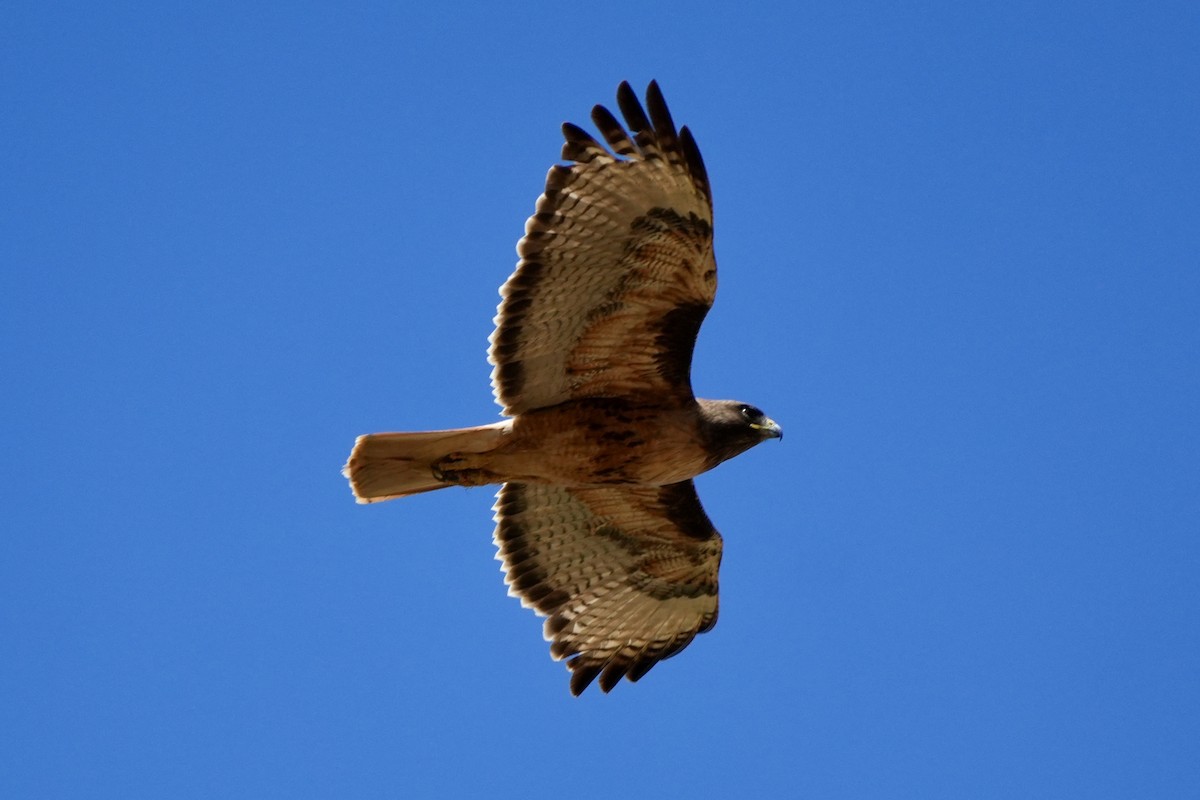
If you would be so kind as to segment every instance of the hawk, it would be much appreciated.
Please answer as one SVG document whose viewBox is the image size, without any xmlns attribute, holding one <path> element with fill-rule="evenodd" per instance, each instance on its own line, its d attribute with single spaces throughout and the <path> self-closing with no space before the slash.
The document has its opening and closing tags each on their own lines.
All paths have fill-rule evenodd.
<svg viewBox="0 0 1200 800">
<path fill-rule="evenodd" d="M 625 126 L 600 104 L 591 115 L 607 146 L 573 123 L 564 123 L 563 165 L 553 166 L 516 250 L 521 260 L 503 287 L 489 350 L 493 392 L 506 418 L 493 424 L 445 431 L 381 433 L 359 436 L 343 471 L 359 503 L 370 503 L 449 487 L 501 484 L 494 507 L 494 539 L 511 594 L 546 618 L 543 631 L 555 660 L 567 659 L 572 694 L 577 695 L 596 679 L 606 693 L 624 677 L 633 682 L 716 624 L 722 540 L 698 500 L 692 478 L 770 438 L 781 438 L 781 428 L 753 404 L 694 398 L 690 377 L 694 343 L 716 291 L 710 183 L 697 145 L 686 126 L 677 131 L 657 83 L 650 82 L 644 108 L 627 82 L 616 93 Z"/>
</svg>

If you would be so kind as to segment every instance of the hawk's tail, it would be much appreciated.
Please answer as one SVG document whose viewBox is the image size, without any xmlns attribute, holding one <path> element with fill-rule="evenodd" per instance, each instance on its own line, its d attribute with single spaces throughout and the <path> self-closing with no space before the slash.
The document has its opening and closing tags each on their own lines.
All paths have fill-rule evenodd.
<svg viewBox="0 0 1200 800">
<path fill-rule="evenodd" d="M 444 480 L 445 475 L 437 469 L 440 463 L 489 452 L 501 444 L 510 426 L 508 420 L 490 425 L 441 431 L 382 433 L 359 436 L 342 473 L 348 479 L 358 503 L 369 503 L 431 491 L 453 485 L 464 485 L 464 479 Z"/>
</svg>

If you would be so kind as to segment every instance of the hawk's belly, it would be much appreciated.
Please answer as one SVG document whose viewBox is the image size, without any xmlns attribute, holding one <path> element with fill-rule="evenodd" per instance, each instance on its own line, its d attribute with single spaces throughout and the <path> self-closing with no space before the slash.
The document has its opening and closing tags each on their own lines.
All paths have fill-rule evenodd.
<svg viewBox="0 0 1200 800">
<path fill-rule="evenodd" d="M 664 409 L 621 401 L 601 400 L 574 401 L 514 418 L 512 443 L 493 453 L 495 470 L 511 481 L 573 485 L 600 485 L 623 484 L 662 485 L 689 479 L 713 466 L 698 432 L 698 417 L 694 407 Z"/>
</svg>

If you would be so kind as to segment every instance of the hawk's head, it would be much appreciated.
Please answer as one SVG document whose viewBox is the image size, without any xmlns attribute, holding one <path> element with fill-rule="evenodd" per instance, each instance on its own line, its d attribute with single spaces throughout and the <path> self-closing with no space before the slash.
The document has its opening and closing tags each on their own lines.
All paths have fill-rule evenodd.
<svg viewBox="0 0 1200 800">
<path fill-rule="evenodd" d="M 782 428 L 755 406 L 740 401 L 699 399 L 698 403 L 701 417 L 701 432 L 710 455 L 711 467 L 737 455 L 767 439 L 782 438 Z"/>
</svg>

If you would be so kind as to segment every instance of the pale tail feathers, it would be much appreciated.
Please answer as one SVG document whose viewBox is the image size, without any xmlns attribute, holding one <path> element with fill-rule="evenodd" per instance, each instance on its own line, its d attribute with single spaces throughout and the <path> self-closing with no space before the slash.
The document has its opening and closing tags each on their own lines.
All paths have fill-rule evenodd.
<svg viewBox="0 0 1200 800">
<path fill-rule="evenodd" d="M 442 480 L 438 467 L 453 456 L 485 454 L 500 446 L 511 428 L 511 422 L 507 420 L 490 425 L 439 431 L 380 433 L 359 436 L 342 473 L 348 480 L 358 503 L 371 503 L 431 491 L 453 485 L 464 485 L 464 480 Z"/>
</svg>

